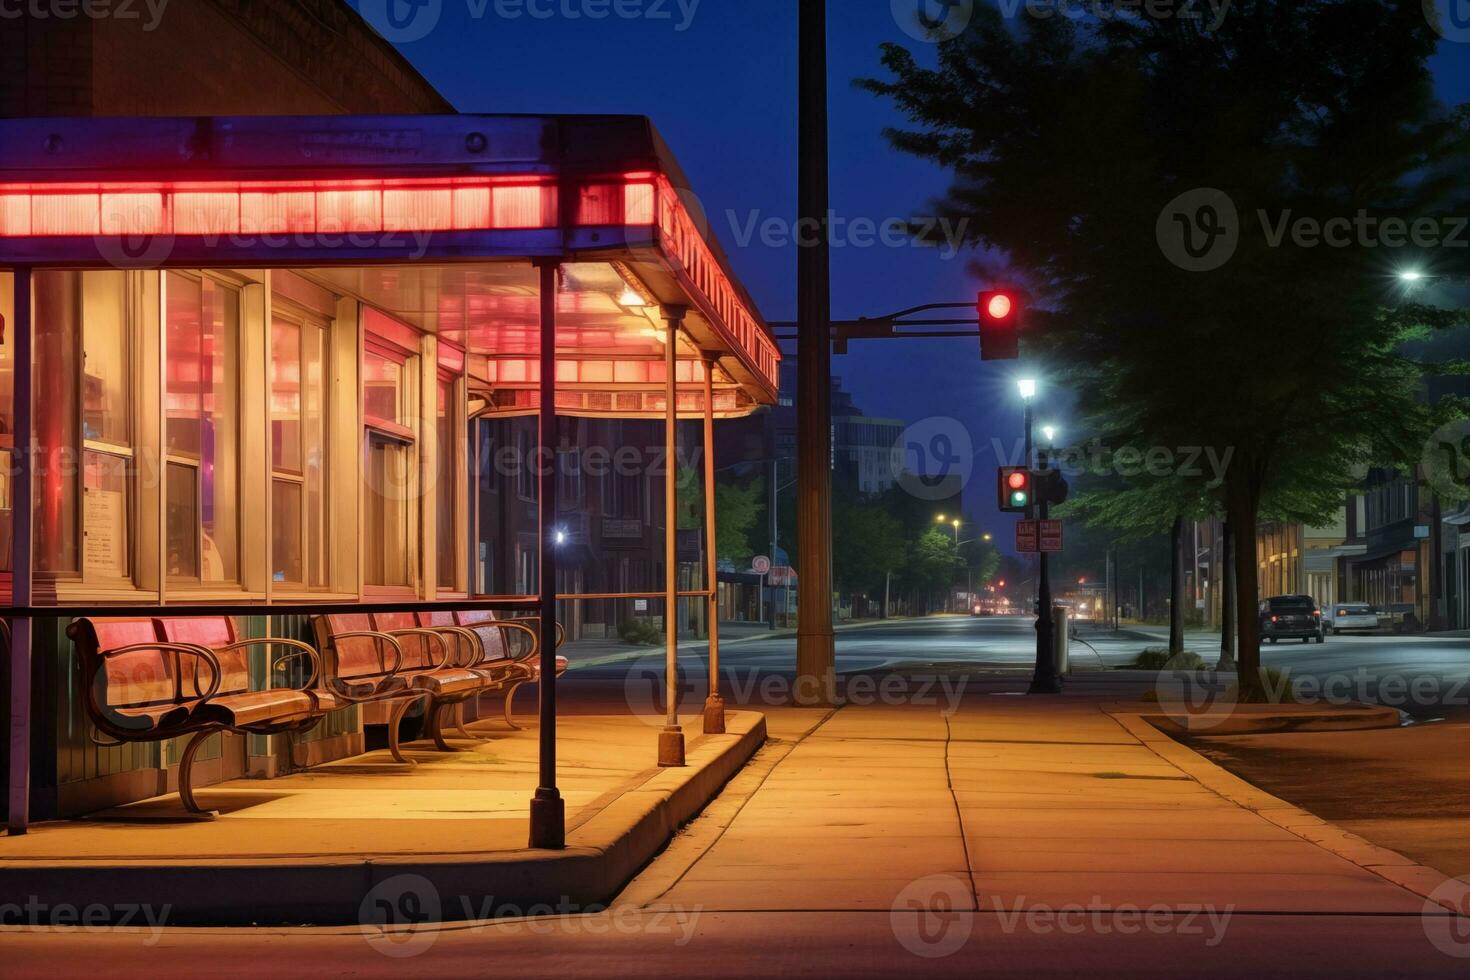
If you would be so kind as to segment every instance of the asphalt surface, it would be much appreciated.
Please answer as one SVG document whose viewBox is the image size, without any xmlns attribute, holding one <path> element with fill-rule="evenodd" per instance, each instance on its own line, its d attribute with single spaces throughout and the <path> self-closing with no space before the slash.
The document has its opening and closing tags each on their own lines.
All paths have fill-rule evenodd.
<svg viewBox="0 0 1470 980">
<path fill-rule="evenodd" d="M 1262 663 L 1285 672 L 1276 682 L 1286 684 L 1297 701 L 1362 701 L 1396 707 L 1418 720 L 1456 716 L 1470 718 L 1470 638 L 1415 635 L 1330 635 L 1323 644 L 1286 641 L 1262 647 Z M 1018 616 L 985 617 L 947 616 L 902 620 L 836 632 L 837 672 L 848 674 L 912 665 L 941 664 L 1023 671 L 1035 664 L 1035 633 L 1032 619 Z M 721 673 L 725 688 L 749 686 L 768 673 L 789 678 L 795 661 L 796 638 L 788 634 L 768 638 L 743 638 L 721 646 Z M 1164 645 L 1164 630 L 1111 630 L 1083 622 L 1070 649 L 1073 670 L 1100 670 L 1126 667 L 1143 648 Z M 594 666 L 580 667 L 574 662 L 573 678 L 608 680 L 639 671 L 651 674 L 662 669 L 663 648 L 642 648 Z M 1219 658 L 1219 634 L 1187 633 L 1185 647 L 1198 653 L 1210 664 Z M 702 645 L 680 652 L 681 661 L 694 676 L 687 683 L 696 685 L 707 658 Z"/>
</svg>

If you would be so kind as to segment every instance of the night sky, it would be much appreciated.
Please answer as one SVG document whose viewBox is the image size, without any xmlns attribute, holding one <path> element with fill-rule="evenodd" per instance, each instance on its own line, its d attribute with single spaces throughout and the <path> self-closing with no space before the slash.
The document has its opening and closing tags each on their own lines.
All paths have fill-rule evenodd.
<svg viewBox="0 0 1470 980">
<path fill-rule="evenodd" d="M 795 245 L 754 235 L 741 242 L 747 228 L 773 216 L 788 221 L 795 215 L 796 65 L 796 0 L 682 0 L 625 0 L 627 7 L 664 15 L 608 19 L 533 18 L 515 3 L 497 8 L 497 0 L 417 0 L 439 15 L 424 38 L 398 41 L 398 47 L 462 112 L 633 113 L 651 117 L 682 164 L 737 272 L 769 320 L 791 320 L 795 314 Z M 834 359 L 834 369 L 866 414 L 916 421 L 932 416 L 952 418 L 973 440 L 975 474 L 966 492 L 969 513 L 1000 527 L 986 473 L 996 462 L 991 439 L 1016 440 L 1022 423 L 1012 380 L 1023 368 L 1013 363 L 981 363 L 975 340 L 854 343 L 851 354 Z M 878 45 L 890 40 L 925 49 L 898 26 L 888 0 L 830 0 L 831 206 L 840 219 L 883 221 L 928 213 L 925 204 L 946 185 L 938 169 L 887 148 L 881 127 L 904 122 L 887 103 L 853 88 L 852 79 L 879 73 Z M 968 267 L 970 256 L 923 248 L 851 242 L 833 249 L 832 306 L 835 319 L 879 315 L 921 303 L 971 301 L 979 285 Z M 1470 45 L 1445 42 L 1434 65 L 1445 100 L 1470 102 Z M 540 0 L 542 10 L 587 9 L 577 0 Z M 364 0 L 355 4 L 373 20 L 386 0 Z M 1043 388 L 1037 419 L 1048 412 Z M 502 17 L 496 10 L 521 11 L 518 17 Z"/>
</svg>

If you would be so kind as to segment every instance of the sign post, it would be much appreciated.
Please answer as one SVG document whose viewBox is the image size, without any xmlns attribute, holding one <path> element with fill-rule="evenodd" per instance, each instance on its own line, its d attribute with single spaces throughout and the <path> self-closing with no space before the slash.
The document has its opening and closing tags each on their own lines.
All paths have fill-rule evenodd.
<svg viewBox="0 0 1470 980">
<path fill-rule="evenodd" d="M 757 555 L 752 560 L 752 570 L 760 576 L 760 585 L 758 593 L 758 620 L 765 622 L 764 609 L 764 594 L 766 583 L 766 577 L 771 570 L 772 562 L 770 557 L 763 555 Z"/>
</svg>

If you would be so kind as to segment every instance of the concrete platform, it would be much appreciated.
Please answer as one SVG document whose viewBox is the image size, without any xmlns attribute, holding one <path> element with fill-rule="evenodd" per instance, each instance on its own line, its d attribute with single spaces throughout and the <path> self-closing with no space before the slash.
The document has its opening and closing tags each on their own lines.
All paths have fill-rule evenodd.
<svg viewBox="0 0 1470 980">
<path fill-rule="evenodd" d="M 178 925 L 307 923 L 354 924 L 371 920 L 381 902 L 424 921 L 481 918 L 486 908 L 583 909 L 603 905 L 666 844 L 677 829 L 701 810 L 767 739 L 764 715 L 753 711 L 730 711 L 726 735 L 706 736 L 687 725 L 687 767 L 662 770 L 656 767 L 657 727 L 634 715 L 581 715 L 559 719 L 559 783 L 566 805 L 568 847 L 563 852 L 527 849 L 529 800 L 536 786 L 536 730 L 505 732 L 491 723 L 478 731 L 487 741 L 453 740 L 461 751 L 445 755 L 415 742 L 407 752 L 418 764 L 403 767 L 382 750 L 270 781 L 236 780 L 196 791 L 200 804 L 219 810 L 215 820 L 192 820 L 173 795 L 73 819 L 39 824 L 23 837 L 0 837 L 0 895 L 23 896 L 46 905 L 171 906 L 169 921 Z"/>
</svg>

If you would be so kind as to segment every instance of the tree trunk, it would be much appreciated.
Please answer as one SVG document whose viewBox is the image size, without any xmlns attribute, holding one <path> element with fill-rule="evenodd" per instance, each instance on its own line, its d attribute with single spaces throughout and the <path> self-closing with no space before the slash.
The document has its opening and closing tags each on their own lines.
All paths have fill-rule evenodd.
<svg viewBox="0 0 1470 980">
<path fill-rule="evenodd" d="M 1236 570 L 1234 564 L 1234 532 L 1230 521 L 1226 520 L 1222 525 L 1221 552 L 1217 565 L 1219 571 L 1217 575 L 1221 598 L 1221 648 L 1217 670 L 1233 672 L 1236 668 L 1235 652 L 1236 628 Z"/>
<path fill-rule="evenodd" d="M 1260 672 L 1259 589 L 1256 564 L 1256 534 L 1261 492 L 1261 481 L 1252 460 L 1243 452 L 1238 451 L 1232 460 L 1226 475 L 1227 511 L 1234 539 L 1236 610 L 1238 650 L 1237 657 L 1241 700 L 1262 701 L 1264 696 Z"/>
<path fill-rule="evenodd" d="M 1176 515 L 1171 532 L 1171 554 L 1169 651 L 1171 655 L 1180 653 L 1183 649 L 1184 608 L 1183 543 L 1184 518 Z"/>
</svg>

